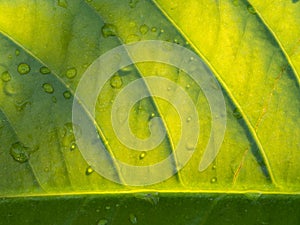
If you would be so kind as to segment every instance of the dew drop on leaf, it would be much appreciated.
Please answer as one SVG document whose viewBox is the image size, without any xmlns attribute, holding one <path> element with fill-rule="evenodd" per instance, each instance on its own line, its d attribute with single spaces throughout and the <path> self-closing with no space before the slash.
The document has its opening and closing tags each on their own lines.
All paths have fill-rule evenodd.
<svg viewBox="0 0 300 225">
<path fill-rule="evenodd" d="M 131 35 L 128 35 L 126 39 L 126 43 L 132 43 L 140 41 L 141 39 L 138 35 L 134 34 L 129 34 Z"/>
<path fill-rule="evenodd" d="M 144 35 L 148 33 L 149 29 L 149 28 L 146 24 L 142 24 L 144 25 L 141 25 L 139 31 L 140 29 L 140 33 Z"/>
<path fill-rule="evenodd" d="M 71 142 L 70 150 L 73 151 L 78 148 L 77 147 L 77 146 L 75 142 L 73 142 L 72 144 Z"/>
<path fill-rule="evenodd" d="M 52 85 L 48 83 L 45 83 L 42 85 L 45 92 L 49 94 L 52 94 L 54 91 L 54 89 Z"/>
<path fill-rule="evenodd" d="M 237 108 L 236 107 L 233 111 L 233 116 L 238 119 L 241 119 L 242 117 L 242 115 L 239 109 Z"/>
<path fill-rule="evenodd" d="M 130 222 L 133 224 L 137 224 L 137 218 L 134 214 L 130 214 L 129 217 Z"/>
<path fill-rule="evenodd" d="M 15 51 L 15 55 L 18 56 L 20 55 L 20 50 L 16 49 Z"/>
<path fill-rule="evenodd" d="M 23 146 L 25 145 L 20 142 L 15 142 L 17 143 L 12 144 L 10 150 L 10 154 L 13 158 L 15 160 L 18 162 L 23 163 L 29 160 L 30 155 L 28 151 L 29 149 L 30 148 Z"/>
<path fill-rule="evenodd" d="M 73 68 L 69 68 L 66 73 L 66 77 L 69 79 L 73 79 L 77 74 L 77 72 L 76 68 L 72 67 Z"/>
<path fill-rule="evenodd" d="M 192 119 L 190 116 L 186 119 L 186 122 L 190 122 Z"/>
<path fill-rule="evenodd" d="M 212 177 L 214 178 L 211 178 L 210 182 L 212 183 L 216 183 L 217 182 L 217 178 L 216 177 Z"/>
<path fill-rule="evenodd" d="M 18 69 L 17 69 L 19 73 L 19 74 L 24 75 L 29 73 L 31 69 L 29 65 L 25 63 L 21 63 L 18 65 Z"/>
<path fill-rule="evenodd" d="M 112 88 L 116 88 L 118 89 L 122 87 L 123 83 L 122 79 L 119 75 L 115 75 L 111 77 L 110 81 L 110 85 Z"/>
<path fill-rule="evenodd" d="M 151 30 L 152 32 L 156 32 L 157 30 L 157 28 L 156 27 L 152 27 Z"/>
<path fill-rule="evenodd" d="M 94 171 L 92 167 L 90 166 L 89 165 L 86 169 L 85 174 L 88 175 L 92 174 Z"/>
<path fill-rule="evenodd" d="M 44 66 L 40 68 L 40 73 L 43 74 L 47 74 L 51 73 L 50 69 L 47 67 Z"/>
<path fill-rule="evenodd" d="M 140 0 L 129 0 L 129 5 L 131 8 L 135 8 L 137 4 L 139 1 Z"/>
<path fill-rule="evenodd" d="M 146 152 L 142 152 L 141 154 L 140 152 L 139 159 L 141 160 L 145 158 L 146 156 Z"/>
<path fill-rule="evenodd" d="M 3 72 L 1 75 L 1 79 L 2 81 L 7 82 L 11 80 L 11 76 L 9 72 L 7 71 Z"/>
<path fill-rule="evenodd" d="M 64 98 L 66 99 L 70 99 L 71 98 L 71 94 L 70 91 L 65 91 L 63 94 Z"/>
<path fill-rule="evenodd" d="M 256 14 L 256 12 L 252 5 L 248 5 L 247 8 L 248 12 L 251 14 Z"/>
<path fill-rule="evenodd" d="M 104 24 L 101 29 L 102 34 L 104 38 L 106 38 L 112 36 L 116 36 L 117 34 L 117 29 L 115 25 L 111 24 Z"/>
<path fill-rule="evenodd" d="M 58 0 L 58 4 L 60 7 L 67 8 L 68 6 L 68 2 L 65 0 Z"/>
<path fill-rule="evenodd" d="M 104 219 L 102 219 L 98 221 L 97 225 L 107 225 L 108 224 L 108 220 Z"/>
</svg>

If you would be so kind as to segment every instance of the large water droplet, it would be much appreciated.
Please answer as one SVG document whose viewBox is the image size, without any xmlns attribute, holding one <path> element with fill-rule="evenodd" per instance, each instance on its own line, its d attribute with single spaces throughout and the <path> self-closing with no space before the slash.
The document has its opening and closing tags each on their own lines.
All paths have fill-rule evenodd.
<svg viewBox="0 0 300 225">
<path fill-rule="evenodd" d="M 76 68 L 72 67 L 73 68 L 69 68 L 66 73 L 66 77 L 70 79 L 72 79 L 77 75 L 77 71 Z"/>
<path fill-rule="evenodd" d="M 9 72 L 7 71 L 3 72 L 1 75 L 1 79 L 2 81 L 7 82 L 11 80 L 11 76 Z"/>
<path fill-rule="evenodd" d="M 97 225 L 107 225 L 108 224 L 108 220 L 104 219 L 102 219 L 98 221 Z"/>
<path fill-rule="evenodd" d="M 58 0 L 58 4 L 60 7 L 67 8 L 68 7 L 68 3 L 67 0 Z"/>
<path fill-rule="evenodd" d="M 17 68 L 18 72 L 22 75 L 27 74 L 29 73 L 31 69 L 29 65 L 25 63 L 20 63 L 18 66 L 18 70 Z"/>
<path fill-rule="evenodd" d="M 29 148 L 24 146 L 25 145 L 20 142 L 15 142 L 17 143 L 12 144 L 10 150 L 10 154 L 13 158 L 15 160 L 18 162 L 23 163 L 29 160 L 30 155 L 29 150 Z"/>
<path fill-rule="evenodd" d="M 129 217 L 130 222 L 133 224 L 137 224 L 137 218 L 134 214 L 130 214 Z"/>
<path fill-rule="evenodd" d="M 110 82 L 111 87 L 116 88 L 118 89 L 119 87 L 120 89 L 123 84 L 122 78 L 118 75 L 115 75 L 111 77 Z"/>
<path fill-rule="evenodd" d="M 52 94 L 54 91 L 54 89 L 52 85 L 48 83 L 45 83 L 42 85 L 45 92 L 49 94 Z"/>
<path fill-rule="evenodd" d="M 106 38 L 112 36 L 116 36 L 117 34 L 117 29 L 115 25 L 111 24 L 104 24 L 101 29 L 102 34 L 104 38 Z"/>
<path fill-rule="evenodd" d="M 43 74 L 47 74 L 51 73 L 50 69 L 47 67 L 44 66 L 40 68 L 40 73 Z"/>
<path fill-rule="evenodd" d="M 140 33 L 144 35 L 148 33 L 149 29 L 149 28 L 146 24 L 142 24 L 144 25 L 141 25 L 139 31 L 140 29 Z"/>
</svg>

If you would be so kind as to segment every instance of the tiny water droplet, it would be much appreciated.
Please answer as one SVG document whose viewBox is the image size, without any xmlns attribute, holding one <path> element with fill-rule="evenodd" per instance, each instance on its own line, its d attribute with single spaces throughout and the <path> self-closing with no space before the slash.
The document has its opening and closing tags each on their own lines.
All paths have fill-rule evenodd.
<svg viewBox="0 0 300 225">
<path fill-rule="evenodd" d="M 140 152 L 139 159 L 141 160 L 145 158 L 147 153 L 146 152 L 142 152 L 141 154 Z"/>
<path fill-rule="evenodd" d="M 28 149 L 29 151 L 29 148 L 24 146 L 24 144 L 20 142 L 15 142 L 17 143 L 12 144 L 10 150 L 10 154 L 13 158 L 15 160 L 18 162 L 23 163 L 29 160 L 30 155 Z"/>
<path fill-rule="evenodd" d="M 186 119 L 186 122 L 190 122 L 192 119 L 190 116 Z"/>
<path fill-rule="evenodd" d="M 122 79 L 119 75 L 115 75 L 111 77 L 110 81 L 110 85 L 112 88 L 116 88 L 118 89 L 122 87 L 123 83 Z"/>
<path fill-rule="evenodd" d="M 40 68 L 40 73 L 43 74 L 47 74 L 51 73 L 50 69 L 47 67 L 44 66 Z"/>
<path fill-rule="evenodd" d="M 72 95 L 71 95 L 70 91 L 65 91 L 63 94 L 64 98 L 66 99 L 70 99 Z"/>
<path fill-rule="evenodd" d="M 187 84 L 186 87 L 188 90 L 190 88 L 190 84 Z"/>
<path fill-rule="evenodd" d="M 77 75 L 77 71 L 76 68 L 72 67 L 73 68 L 69 68 L 66 73 L 66 77 L 70 79 L 72 79 Z"/>
<path fill-rule="evenodd" d="M 157 30 L 157 28 L 156 27 L 152 27 L 151 30 L 152 32 L 156 32 Z"/>
<path fill-rule="evenodd" d="M 76 149 L 77 149 L 77 144 L 73 142 L 72 144 L 71 142 L 70 150 L 73 151 Z"/>
<path fill-rule="evenodd" d="M 65 0 L 58 0 L 58 4 L 60 7 L 67 8 L 68 6 L 68 2 Z"/>
<path fill-rule="evenodd" d="M 186 145 L 186 149 L 190 151 L 195 149 L 195 144 L 191 143 L 187 143 Z"/>
<path fill-rule="evenodd" d="M 106 206 L 105 208 L 106 210 L 110 210 L 112 208 L 110 206 Z"/>
<path fill-rule="evenodd" d="M 29 73 L 31 69 L 29 65 L 25 63 L 21 63 L 18 65 L 18 69 L 17 69 L 19 73 L 19 74 L 24 75 Z"/>
<path fill-rule="evenodd" d="M 213 165 L 212 168 L 214 170 L 216 170 L 217 166 L 215 165 Z"/>
<path fill-rule="evenodd" d="M 92 174 L 94 171 L 92 167 L 90 166 L 86 168 L 86 170 L 85 174 L 88 175 Z"/>
<path fill-rule="evenodd" d="M 247 8 L 248 12 L 251 14 L 256 14 L 256 12 L 253 6 L 252 5 L 248 5 Z"/>
<path fill-rule="evenodd" d="M 145 24 L 144 24 L 140 26 L 140 33 L 144 35 L 148 33 L 149 29 L 149 27 Z"/>
<path fill-rule="evenodd" d="M 101 29 L 102 34 L 104 38 L 110 37 L 112 36 L 116 36 L 117 34 L 117 29 L 115 25 L 111 24 L 104 24 Z"/>
<path fill-rule="evenodd" d="M 215 177 L 211 178 L 211 182 L 210 180 L 211 183 L 216 183 L 217 182 L 217 178 Z"/>
<path fill-rule="evenodd" d="M 132 35 L 128 35 L 126 39 L 126 43 L 131 43 L 140 41 L 141 39 L 138 35 L 134 34 L 130 34 Z"/>
<path fill-rule="evenodd" d="M 233 116 L 238 119 L 241 119 L 242 117 L 242 115 L 239 109 L 237 108 L 236 107 L 233 111 Z"/>
<path fill-rule="evenodd" d="M 153 118 L 155 117 L 155 113 L 151 113 L 150 117 Z"/>
<path fill-rule="evenodd" d="M 129 217 L 130 222 L 133 224 L 137 224 L 137 218 L 134 214 L 130 214 Z"/>
<path fill-rule="evenodd" d="M 161 28 L 160 33 L 164 33 L 165 32 L 163 28 L 162 30 Z"/>
<path fill-rule="evenodd" d="M 1 79 L 2 81 L 7 82 L 11 80 L 11 76 L 9 72 L 7 71 L 3 72 L 1 75 Z"/>
<path fill-rule="evenodd" d="M 57 102 L 57 98 L 54 96 L 52 96 L 52 102 L 55 103 Z"/>
<path fill-rule="evenodd" d="M 52 85 L 48 83 L 44 83 L 42 86 L 45 92 L 49 94 L 52 94 L 54 91 L 54 89 Z"/>
<path fill-rule="evenodd" d="M 232 0 L 232 2 L 234 6 L 238 6 L 239 4 L 239 0 Z"/>
<path fill-rule="evenodd" d="M 129 0 L 129 5 L 131 8 L 135 8 L 137 4 L 139 1 L 140 0 Z"/>
<path fill-rule="evenodd" d="M 20 55 L 20 52 L 17 48 L 15 51 L 15 55 L 18 56 Z"/>
<path fill-rule="evenodd" d="M 102 219 L 98 221 L 97 225 L 107 225 L 108 224 L 108 220 L 104 219 Z"/>
</svg>

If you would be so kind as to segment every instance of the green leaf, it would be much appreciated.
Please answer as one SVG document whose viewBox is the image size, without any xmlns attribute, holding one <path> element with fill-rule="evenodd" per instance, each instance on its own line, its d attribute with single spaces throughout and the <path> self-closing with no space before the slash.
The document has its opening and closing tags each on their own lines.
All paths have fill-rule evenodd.
<svg viewBox="0 0 300 225">
<path fill-rule="evenodd" d="M 107 201 L 123 198 L 121 193 L 142 193 L 142 197 L 125 199 L 123 204 L 132 210 L 139 201 L 148 202 L 141 204 L 137 224 L 148 209 L 153 213 L 161 207 L 170 207 L 168 201 L 175 201 L 179 215 L 183 206 L 193 211 L 190 218 L 181 217 L 173 224 L 220 224 L 219 220 L 213 222 L 214 215 L 220 216 L 217 209 L 232 200 L 237 209 L 239 204 L 252 208 L 246 200 L 231 194 L 215 205 L 209 202 L 211 197 L 206 192 L 217 193 L 212 197 L 218 199 L 220 193 L 247 193 L 280 194 L 277 200 L 284 196 L 294 199 L 300 188 L 299 164 L 300 110 L 299 76 L 300 72 L 299 23 L 300 3 L 293 1 L 278 0 L 274 5 L 271 1 L 179 1 L 154 0 L 124 1 L 114 0 L 56 1 L 12 0 L 0 2 L 0 79 L 0 132 L 1 148 L 0 195 L 9 199 L 1 202 L 0 207 L 12 204 L 12 208 L 24 210 L 22 204 L 30 204 L 29 196 L 40 196 L 37 200 L 46 211 L 48 202 L 65 202 L 62 207 L 70 209 L 70 214 L 63 215 L 52 223 L 63 224 L 88 224 L 116 220 L 115 224 L 121 224 L 120 219 L 126 215 L 125 224 L 135 223 L 135 212 L 115 208 L 113 212 L 97 217 L 93 215 L 92 219 L 82 220 L 76 216 L 76 210 L 94 210 L 84 206 L 95 197 L 85 199 L 84 194 L 98 194 L 95 201 L 104 207 Z M 152 62 L 138 63 L 119 70 L 104 86 L 97 100 L 96 117 L 92 119 L 90 110 L 82 104 L 83 113 L 89 121 L 96 124 L 101 141 L 110 155 L 128 164 L 139 166 L 151 165 L 164 159 L 175 151 L 180 138 L 180 115 L 164 100 L 154 97 L 144 99 L 132 108 L 129 119 L 132 132 L 138 137 L 144 139 L 150 136 L 149 123 L 155 115 L 164 121 L 159 125 L 166 130 L 166 135 L 160 145 L 146 153 L 135 151 L 123 145 L 116 135 L 111 123 L 112 104 L 120 91 L 134 80 L 151 76 L 159 76 L 169 79 L 184 89 L 193 101 L 199 114 L 200 134 L 196 150 L 188 164 L 174 176 L 163 182 L 149 186 L 133 187 L 126 185 L 126 178 L 114 160 L 110 161 L 115 170 L 110 172 L 125 184 L 117 184 L 96 173 L 83 157 L 77 145 L 74 133 L 80 133 L 80 126 L 72 123 L 72 111 L 73 97 L 79 82 L 87 69 L 99 56 L 120 45 L 143 40 L 160 40 L 175 43 L 193 51 L 203 60 L 220 84 L 225 98 L 227 115 L 227 126 L 224 140 L 216 159 L 206 170 L 199 172 L 198 167 L 210 138 L 211 124 L 210 106 L 202 90 L 190 76 L 177 68 L 162 63 Z M 153 198 L 145 198 L 148 192 L 164 193 L 162 205 Z M 42 216 L 36 220 L 30 213 L 27 224 L 44 224 Z M 269 217 L 256 217 L 262 224 L 269 224 L 273 215 L 269 212 Z M 146 216 L 144 224 L 158 224 L 163 223 Z M 229 224 L 247 220 L 237 220 L 230 209 Z M 177 158 L 173 157 L 170 162 L 170 167 L 179 166 Z M 153 88 L 145 83 L 144 87 L 151 95 Z M 271 196 L 267 202 L 258 201 L 257 205 L 268 206 Z M 190 198 L 202 204 L 195 209 Z M 208 207 L 207 211 L 196 215 L 202 207 Z M 171 212 L 165 209 L 159 218 Z M 93 143 L 88 143 L 86 151 L 93 147 Z M 290 224 L 295 224 L 297 219 L 293 217 Z M 10 225 L 19 223 L 12 219 Z M 66 194 L 64 198 L 53 198 Z M 179 196 L 170 193 L 184 193 Z M 251 196 L 249 202 L 256 201 Z M 182 197 L 185 203 L 180 203 Z"/>
</svg>

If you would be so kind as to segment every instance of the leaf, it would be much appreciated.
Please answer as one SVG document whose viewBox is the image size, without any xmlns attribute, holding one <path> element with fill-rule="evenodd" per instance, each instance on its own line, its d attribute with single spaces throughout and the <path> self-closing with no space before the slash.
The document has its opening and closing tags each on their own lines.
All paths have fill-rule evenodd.
<svg viewBox="0 0 300 225">
<path fill-rule="evenodd" d="M 299 3 L 290 1 L 279 1 L 275 6 L 269 2 L 249 1 L 168 1 L 162 0 L 112 1 L 49 1 L 14 0 L 0 2 L 0 60 L 1 89 L 0 100 L 0 131 L 1 149 L 0 160 L 3 166 L 1 171 L 0 194 L 4 197 L 15 197 L 2 202 L 1 207 L 21 203 L 24 195 L 26 204 L 31 201 L 28 196 L 40 196 L 37 201 L 44 202 L 58 201 L 53 195 L 68 195 L 62 207 L 70 208 L 70 214 L 62 215 L 54 224 L 76 224 L 95 223 L 102 218 L 93 215 L 93 219 L 81 220 L 76 212 L 83 209 L 83 214 L 88 214 L 86 204 L 84 194 L 102 194 L 109 198 L 102 203 L 101 195 L 95 200 L 103 207 L 115 197 L 121 199 L 121 193 L 158 192 L 164 194 L 163 203 L 151 204 L 146 199 L 125 199 L 121 209 L 114 208 L 109 220 L 121 224 L 120 219 L 136 213 L 125 210 L 127 204 L 132 211 L 136 201 L 144 201 L 137 217 L 137 223 L 148 208 L 152 214 L 161 207 L 170 207 L 165 201 L 176 201 L 176 208 L 172 214 L 180 214 L 183 206 L 187 206 L 194 213 L 187 219 L 182 217 L 173 224 L 214 224 L 213 220 L 221 205 L 234 200 L 237 210 L 239 204 L 251 207 L 242 198 L 236 201 L 234 195 L 226 196 L 223 204 L 209 202 L 211 197 L 202 193 L 241 193 L 286 194 L 292 198 L 299 192 L 299 173 L 300 99 L 299 84 L 300 64 L 298 47 Z M 130 125 L 134 134 L 140 138 L 147 138 L 150 134 L 148 126 L 153 116 L 158 116 L 164 122 L 160 125 L 167 133 L 161 144 L 146 154 L 124 146 L 117 137 L 111 124 L 112 103 L 121 90 L 135 80 L 152 76 L 167 78 L 183 88 L 196 105 L 201 131 L 195 153 L 186 166 L 172 177 L 161 183 L 143 187 L 126 186 L 126 178 L 114 160 L 110 162 L 114 167 L 112 174 L 125 183 L 121 185 L 108 180 L 94 171 L 83 157 L 76 143 L 74 132 L 80 133 L 81 126 L 72 123 L 72 111 L 73 97 L 79 82 L 87 69 L 98 57 L 119 45 L 141 40 L 159 40 L 172 42 L 192 50 L 202 59 L 221 85 L 227 108 L 227 124 L 225 137 L 217 158 L 205 171 L 199 172 L 198 168 L 210 136 L 211 122 L 210 107 L 203 91 L 187 74 L 175 67 L 155 62 L 138 63 L 122 69 L 106 83 L 97 100 L 96 117 L 92 118 L 89 109 L 82 105 L 83 115 L 97 127 L 100 139 L 109 154 L 126 163 L 139 166 L 150 165 L 162 160 L 175 151 L 175 147 L 180 138 L 180 116 L 170 104 L 156 97 L 146 98 L 136 104 L 130 112 Z M 16 154 L 24 153 L 29 158 L 21 163 L 11 151 L 15 143 L 20 143 Z M 45 224 L 42 219 L 30 214 L 28 218 L 28 224 Z M 193 210 L 193 203 L 189 202 L 190 192 L 202 205 Z M 182 193 L 185 203 L 180 204 L 180 197 L 169 192 Z M 234 212 L 229 209 L 230 221 L 241 221 L 233 216 Z M 259 215 L 257 220 L 268 225 L 274 212 L 265 222 Z M 170 162 L 170 168 L 179 164 L 175 156 Z M 144 88 L 151 94 L 155 90 L 145 83 Z M 89 142 L 84 151 L 89 151 L 95 146 Z M 202 207 L 208 207 L 207 211 L 197 214 Z M 269 205 L 263 200 L 258 200 L 262 206 Z M 169 210 L 163 210 L 160 215 L 168 214 Z M 293 217 L 290 224 L 295 224 L 297 218 Z M 284 9 L 288 16 L 282 19 Z M 124 223 L 131 224 L 127 217 Z M 250 212 L 255 216 L 255 209 Z M 155 220 L 154 224 L 163 223 Z M 215 224 L 220 224 L 218 219 Z"/>
</svg>

